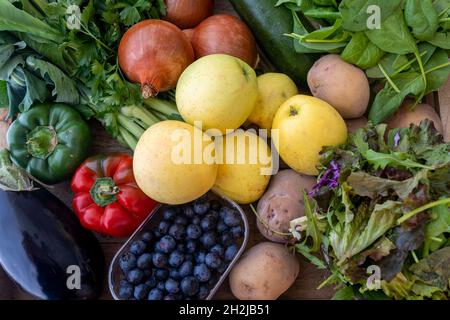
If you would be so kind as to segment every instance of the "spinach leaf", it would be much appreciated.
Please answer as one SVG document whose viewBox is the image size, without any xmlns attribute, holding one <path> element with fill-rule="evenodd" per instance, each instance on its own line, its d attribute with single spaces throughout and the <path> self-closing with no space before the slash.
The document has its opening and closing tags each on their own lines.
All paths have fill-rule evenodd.
<svg viewBox="0 0 450 320">
<path fill-rule="evenodd" d="M 0 108 L 2 108 L 7 107 L 7 106 L 9 102 L 7 91 L 7 85 L 6 81 L 0 80 Z"/>
<path fill-rule="evenodd" d="M 418 39 L 424 41 L 429 40 L 433 38 L 439 26 L 439 20 L 438 13 L 433 5 L 432 0 L 406 0 L 405 5 L 405 19 L 407 24 L 412 30 L 414 36 Z"/>
<path fill-rule="evenodd" d="M 381 79 L 386 78 L 380 68 L 380 65 L 390 77 L 395 73 L 401 68 L 408 63 L 408 59 L 406 55 L 401 55 L 390 53 L 385 55 L 384 55 L 378 63 L 378 64 L 366 70 L 366 75 L 370 78 L 377 79 Z"/>
<path fill-rule="evenodd" d="M 389 83 L 377 94 L 369 112 L 369 118 L 374 124 L 378 124 L 393 114 L 398 108 L 406 97 L 410 94 L 418 96 L 426 90 L 426 86 L 420 74 L 414 71 L 408 71 L 400 74 L 395 78 L 395 82 L 400 91 L 399 93 L 394 90 Z"/>
<path fill-rule="evenodd" d="M 407 26 L 404 19 L 403 13 L 401 10 L 397 10 L 383 22 L 380 29 L 369 30 L 365 32 L 369 39 L 381 49 L 386 52 L 398 54 L 403 54 L 414 53 L 417 49 L 416 43 Z"/>
<path fill-rule="evenodd" d="M 368 30 L 367 24 L 370 14 L 368 11 L 369 6 L 378 6 L 381 10 L 381 20 L 384 21 L 391 16 L 394 11 L 399 8 L 399 7 L 403 0 L 388 0 L 390 1 L 382 0 L 344 0 L 340 3 L 339 10 L 344 21 L 344 29 L 351 31 L 356 32 Z"/>
<path fill-rule="evenodd" d="M 313 0 L 314 3 L 319 6 L 331 6 L 337 8 L 338 6 L 336 0 Z"/>
<path fill-rule="evenodd" d="M 427 80 L 427 84 L 426 93 L 438 90 L 445 84 L 450 74 L 450 70 L 449 57 L 446 51 L 442 49 L 438 49 L 432 56 L 428 62 L 425 66 Z"/>
<path fill-rule="evenodd" d="M 341 14 L 332 7 L 320 7 L 312 9 L 304 11 L 303 10 L 303 14 L 308 18 L 316 19 L 335 20 L 341 18 Z"/>
<path fill-rule="evenodd" d="M 437 32 L 432 39 L 428 40 L 428 42 L 435 46 L 443 49 L 450 50 L 450 32 Z"/>
<path fill-rule="evenodd" d="M 351 40 L 344 50 L 341 55 L 342 59 L 350 63 L 355 65 L 364 70 L 375 66 L 385 53 L 380 49 L 368 39 L 364 32 L 359 32 L 354 34 Z"/>
</svg>

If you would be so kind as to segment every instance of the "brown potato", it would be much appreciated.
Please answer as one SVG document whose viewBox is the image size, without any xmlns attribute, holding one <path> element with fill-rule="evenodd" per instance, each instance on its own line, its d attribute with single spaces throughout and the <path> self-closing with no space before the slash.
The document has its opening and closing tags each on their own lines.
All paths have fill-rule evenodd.
<svg viewBox="0 0 450 320">
<path fill-rule="evenodd" d="M 259 217 L 257 220 L 257 226 L 262 235 L 271 241 L 283 243 L 288 242 L 291 236 L 284 236 L 276 233 L 288 233 L 291 221 L 304 215 L 303 190 L 310 191 L 316 183 L 316 179 L 310 176 L 306 176 L 298 173 L 290 169 L 281 171 L 275 176 L 272 179 L 268 189 L 258 203 L 257 210 Z"/>
<path fill-rule="evenodd" d="M 357 130 L 366 126 L 368 122 L 368 119 L 365 117 L 360 117 L 362 118 L 347 120 L 346 122 L 349 133 L 355 133 Z"/>
<path fill-rule="evenodd" d="M 353 119 L 358 118 L 365 114 L 369 103 L 370 95 L 370 89 L 368 80 L 364 72 L 360 69 L 342 60 L 339 55 L 332 54 L 323 57 L 317 61 L 310 70 L 308 74 L 308 84 L 311 91 L 314 96 L 327 102 L 333 106 L 341 115 L 344 119 Z"/>
<path fill-rule="evenodd" d="M 434 108 L 427 104 L 418 104 L 412 111 L 410 108 L 413 102 L 409 101 L 405 101 L 401 107 L 386 121 L 389 130 L 395 128 L 408 128 L 412 124 L 419 125 L 422 120 L 428 119 L 434 122 L 435 127 L 437 131 L 443 134 L 443 125 L 441 120 Z"/>
<path fill-rule="evenodd" d="M 299 273 L 299 262 L 296 256 L 288 251 L 285 245 L 268 242 L 263 242 L 249 249 L 239 260 L 230 273 L 230 286 L 235 297 L 241 300 L 275 300 L 289 288 L 295 281 Z"/>
</svg>

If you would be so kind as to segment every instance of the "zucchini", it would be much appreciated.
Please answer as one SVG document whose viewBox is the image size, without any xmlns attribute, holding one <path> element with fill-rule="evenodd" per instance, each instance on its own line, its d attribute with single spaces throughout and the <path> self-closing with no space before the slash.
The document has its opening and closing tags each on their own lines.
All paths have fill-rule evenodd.
<svg viewBox="0 0 450 320">
<path fill-rule="evenodd" d="M 300 87 L 307 88 L 307 74 L 312 65 L 321 56 L 314 54 L 302 54 L 295 51 L 293 39 L 283 35 L 292 33 L 293 29 L 293 18 L 290 10 L 283 6 L 275 7 L 277 0 L 229 0 L 236 11 L 252 30 L 259 46 L 278 71 L 286 74 L 292 78 Z M 303 20 L 305 18 L 299 17 Z"/>
</svg>

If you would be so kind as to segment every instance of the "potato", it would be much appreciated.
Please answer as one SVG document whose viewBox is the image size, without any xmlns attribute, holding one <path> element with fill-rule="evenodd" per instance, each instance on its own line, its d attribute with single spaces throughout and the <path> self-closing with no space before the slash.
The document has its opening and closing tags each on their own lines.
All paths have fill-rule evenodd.
<svg viewBox="0 0 450 320">
<path fill-rule="evenodd" d="M 419 125 L 422 120 L 428 119 L 434 122 L 435 127 L 439 133 L 443 134 L 443 125 L 441 120 L 434 108 L 427 104 L 420 104 L 416 106 L 412 111 L 410 109 L 412 102 L 408 100 L 404 102 L 400 109 L 395 112 L 387 121 L 388 129 L 399 128 L 408 128 L 412 124 Z"/>
<path fill-rule="evenodd" d="M 297 258 L 294 254 L 289 253 L 285 245 L 268 242 L 263 242 L 249 249 L 239 260 L 230 273 L 230 286 L 235 297 L 241 300 L 275 300 L 282 294 L 289 289 L 296 279 L 299 273 L 299 263 Z"/>
<path fill-rule="evenodd" d="M 355 133 L 357 130 L 366 126 L 368 122 L 368 119 L 364 117 L 360 117 L 362 118 L 347 120 L 346 123 L 349 133 Z"/>
<path fill-rule="evenodd" d="M 252 131 L 238 130 L 220 139 L 217 136 L 215 140 L 216 146 L 216 152 L 221 161 L 218 167 L 217 179 L 214 185 L 213 190 L 224 195 L 241 204 L 247 204 L 257 201 L 263 194 L 269 184 L 272 161 L 270 149 L 266 142 Z M 229 155 L 229 160 L 226 153 L 228 142 L 234 143 L 234 158 Z M 251 160 L 250 153 L 256 155 L 254 164 Z M 239 164 L 239 159 L 243 162 Z M 265 170 L 268 174 L 263 174 Z M 244 156 L 240 159 L 243 154 Z"/>
<path fill-rule="evenodd" d="M 294 82 L 287 75 L 280 73 L 267 73 L 258 77 L 258 85 L 259 97 L 253 111 L 248 120 L 253 123 L 259 126 L 260 128 L 270 130 L 272 126 L 273 119 L 279 107 L 289 98 L 299 93 L 298 90 Z"/>
<path fill-rule="evenodd" d="M 303 191 L 309 192 L 316 183 L 316 179 L 310 176 L 304 176 L 290 169 L 281 171 L 272 179 L 268 189 L 258 203 L 257 210 L 259 217 L 257 224 L 259 230 L 263 236 L 272 241 L 276 242 L 285 243 L 289 241 L 292 237 L 282 235 L 272 232 L 275 231 L 281 233 L 289 233 L 290 221 L 291 221 L 304 215 Z M 260 219 L 264 222 L 263 224 Z"/>
<path fill-rule="evenodd" d="M 160 122 L 147 129 L 138 142 L 134 155 L 133 166 L 136 182 L 143 192 L 156 201 L 173 205 L 186 203 L 195 200 L 210 190 L 215 181 L 217 173 L 217 166 L 214 162 L 214 144 L 211 138 L 205 135 L 198 129 L 184 122 L 168 120 Z M 207 150 L 211 150 L 211 163 L 205 158 L 196 164 L 193 154 L 196 150 L 195 136 L 200 137 L 199 150 L 204 152 L 199 157 L 208 155 Z"/>
<path fill-rule="evenodd" d="M 352 119 L 361 117 L 366 111 L 369 103 L 370 95 L 370 89 L 368 80 L 364 72 L 360 69 L 342 60 L 339 55 L 332 54 L 323 57 L 317 61 L 310 70 L 308 74 L 308 84 L 311 91 L 314 96 L 323 100 L 330 104 L 346 119 Z"/>
</svg>

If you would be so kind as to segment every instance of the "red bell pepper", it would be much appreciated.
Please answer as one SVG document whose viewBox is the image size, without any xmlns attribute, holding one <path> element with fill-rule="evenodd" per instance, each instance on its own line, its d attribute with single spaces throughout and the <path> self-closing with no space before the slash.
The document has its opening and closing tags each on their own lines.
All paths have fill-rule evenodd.
<svg viewBox="0 0 450 320">
<path fill-rule="evenodd" d="M 84 227 L 102 234 L 117 237 L 125 237 L 130 236 L 151 212 L 157 203 L 143 193 L 136 184 L 132 168 L 133 158 L 127 154 L 111 154 L 109 155 L 100 155 L 89 158 L 78 168 L 72 179 L 71 188 L 75 194 L 72 204 L 75 212 Z"/>
</svg>

